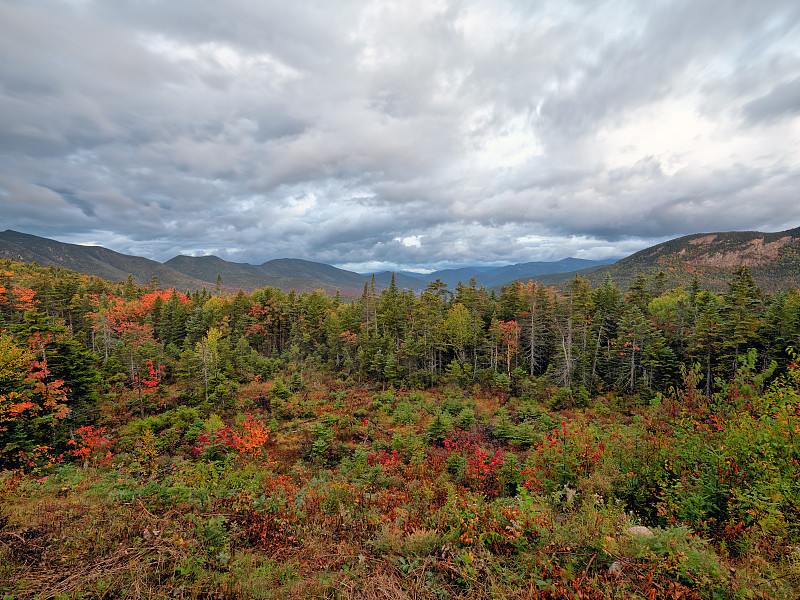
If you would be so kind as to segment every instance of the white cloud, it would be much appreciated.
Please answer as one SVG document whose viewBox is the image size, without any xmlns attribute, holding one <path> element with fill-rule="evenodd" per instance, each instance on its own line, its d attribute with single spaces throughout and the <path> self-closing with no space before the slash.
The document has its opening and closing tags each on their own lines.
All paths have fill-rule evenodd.
<svg viewBox="0 0 800 600">
<path fill-rule="evenodd" d="M 395 238 L 395 241 L 400 241 L 404 246 L 409 247 L 415 247 L 420 248 L 422 244 L 421 243 L 421 236 L 416 235 L 414 236 L 409 236 L 402 238 Z"/>
</svg>

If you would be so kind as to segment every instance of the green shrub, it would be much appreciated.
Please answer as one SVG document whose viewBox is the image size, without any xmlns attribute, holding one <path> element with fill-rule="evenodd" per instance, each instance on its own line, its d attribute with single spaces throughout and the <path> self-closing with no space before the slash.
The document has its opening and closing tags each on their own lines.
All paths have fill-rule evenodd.
<svg viewBox="0 0 800 600">
<path fill-rule="evenodd" d="M 447 395 L 441 405 L 441 410 L 449 415 L 449 416 L 454 417 L 461 411 L 464 405 L 464 400 L 458 393 L 452 390 L 449 390 Z"/>
<path fill-rule="evenodd" d="M 516 427 L 513 433 L 512 442 L 521 449 L 526 449 L 536 444 L 540 439 L 537 429 L 530 421 L 525 420 Z"/>
<path fill-rule="evenodd" d="M 402 399 L 397 405 L 394 411 L 393 417 L 393 421 L 398 424 L 408 425 L 416 422 L 417 418 L 413 404 L 407 399 Z"/>
<path fill-rule="evenodd" d="M 284 402 L 290 398 L 291 394 L 290 390 L 286 387 L 282 380 L 276 379 L 274 383 L 273 387 L 271 391 L 271 397 L 275 400 L 284 401 Z"/>
<path fill-rule="evenodd" d="M 453 430 L 453 423 L 448 413 L 444 412 L 438 412 L 435 416 L 433 420 L 426 429 L 426 433 L 427 433 L 431 442 L 441 442 Z"/>
<path fill-rule="evenodd" d="M 334 433 L 326 423 L 317 423 L 311 428 L 311 433 L 313 441 L 311 449 L 311 457 L 316 460 L 320 460 L 326 458 L 330 450 L 330 444 L 334 437 Z"/>
<path fill-rule="evenodd" d="M 476 419 L 474 409 L 467 407 L 461 410 L 458 414 L 456 418 L 456 424 L 460 429 L 465 430 L 471 427 L 475 423 Z"/>
<path fill-rule="evenodd" d="M 514 438 L 516 429 L 509 417 L 507 410 L 504 408 L 500 408 L 496 413 L 497 422 L 494 428 L 494 434 L 498 439 L 506 441 L 512 440 Z"/>
</svg>

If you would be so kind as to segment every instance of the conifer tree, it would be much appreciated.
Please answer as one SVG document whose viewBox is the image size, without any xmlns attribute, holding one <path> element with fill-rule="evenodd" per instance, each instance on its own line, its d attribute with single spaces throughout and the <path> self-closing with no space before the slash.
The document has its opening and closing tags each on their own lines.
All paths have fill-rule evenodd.
<svg viewBox="0 0 800 600">
<path fill-rule="evenodd" d="M 757 336 L 763 310 L 763 304 L 762 291 L 755 283 L 749 270 L 746 266 L 742 266 L 735 272 L 728 291 L 724 296 L 721 327 L 722 339 L 720 347 L 722 361 L 729 374 L 735 373 L 739 365 L 740 355 L 757 344 Z"/>
</svg>

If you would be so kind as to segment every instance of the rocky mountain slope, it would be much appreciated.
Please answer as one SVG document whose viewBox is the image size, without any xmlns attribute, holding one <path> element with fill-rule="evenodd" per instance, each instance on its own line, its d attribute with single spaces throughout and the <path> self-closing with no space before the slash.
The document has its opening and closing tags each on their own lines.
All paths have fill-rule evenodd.
<svg viewBox="0 0 800 600">
<path fill-rule="evenodd" d="M 717 291 L 724 291 L 735 270 L 742 266 L 747 266 L 757 284 L 766 291 L 773 292 L 791 287 L 800 287 L 800 228 L 771 233 L 748 231 L 701 233 L 680 237 L 642 250 L 613 264 L 600 268 L 560 275 L 551 275 L 538 278 L 541 283 L 561 285 L 579 273 L 597 285 L 609 274 L 616 284 L 623 289 L 629 286 L 639 274 L 652 278 L 663 272 L 665 276 L 664 283 L 666 288 L 687 285 L 696 277 L 702 286 Z"/>
</svg>

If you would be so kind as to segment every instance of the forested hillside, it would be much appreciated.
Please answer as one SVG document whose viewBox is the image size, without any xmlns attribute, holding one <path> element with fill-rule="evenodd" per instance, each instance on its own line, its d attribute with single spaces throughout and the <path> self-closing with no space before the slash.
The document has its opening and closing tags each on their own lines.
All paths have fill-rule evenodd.
<svg viewBox="0 0 800 600">
<path fill-rule="evenodd" d="M 210 283 L 181 273 L 153 260 L 142 257 L 122 254 L 100 246 L 85 246 L 64 243 L 49 239 L 10 230 L 0 232 L 0 257 L 15 260 L 37 263 L 41 265 L 67 269 L 109 280 L 125 280 L 130 274 L 136 283 L 143 285 L 151 281 L 154 277 L 168 286 L 174 286 L 180 289 L 201 289 L 205 286 L 212 287 Z"/>
<path fill-rule="evenodd" d="M 764 294 L 745 267 L 738 268 L 722 294 L 691 286 L 667 288 L 663 277 L 639 277 L 623 291 L 608 277 L 597 288 L 578 276 L 562 290 L 518 281 L 496 293 L 474 285 L 431 284 L 421 293 L 367 284 L 355 301 L 319 292 L 296 294 L 269 287 L 227 296 L 110 282 L 60 269 L 4 260 L 0 266 L 0 589 L 9 597 L 206 597 L 212 592 L 228 597 L 467 598 L 794 598 L 800 590 L 800 372 L 795 352 L 800 342 L 800 290 Z"/>
<path fill-rule="evenodd" d="M 753 231 L 733 231 L 693 234 L 670 240 L 642 250 L 611 265 L 590 271 L 582 272 L 593 284 L 599 285 L 606 276 L 611 276 L 619 285 L 630 286 L 640 274 L 653 279 L 660 277 L 664 285 L 671 288 L 680 285 L 689 286 L 695 278 L 714 291 L 724 291 L 737 269 L 742 266 L 748 266 L 752 277 L 759 286 L 770 292 L 776 292 L 800 286 L 800 227 L 779 232 L 769 233 Z M 541 279 L 547 283 L 562 284 L 567 280 L 556 275 L 550 275 Z"/>
</svg>

